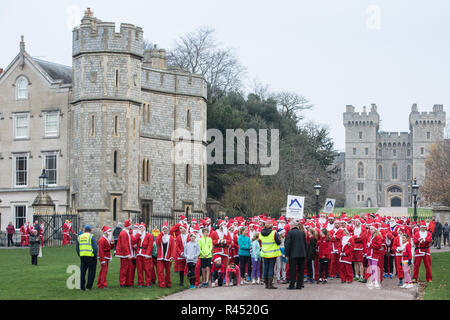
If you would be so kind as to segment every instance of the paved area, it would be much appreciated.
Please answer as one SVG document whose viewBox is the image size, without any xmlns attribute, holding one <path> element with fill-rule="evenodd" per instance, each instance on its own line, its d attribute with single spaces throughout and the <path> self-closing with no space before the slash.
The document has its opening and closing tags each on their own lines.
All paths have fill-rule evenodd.
<svg viewBox="0 0 450 320">
<path fill-rule="evenodd" d="M 377 210 L 379 211 L 375 212 L 381 216 L 394 216 L 398 217 L 405 216 L 409 216 L 407 207 L 382 207 Z"/>
<path fill-rule="evenodd" d="M 411 289 L 401 289 L 396 286 L 398 280 L 394 279 L 385 279 L 382 284 L 382 289 L 368 289 L 366 284 L 357 282 L 350 284 L 341 284 L 339 279 L 331 280 L 326 284 L 312 284 L 306 283 L 304 288 L 300 290 L 287 290 L 287 285 L 274 285 L 279 289 L 273 290 L 265 289 L 263 285 L 246 285 L 235 287 L 224 287 L 193 289 L 188 289 L 163 298 L 160 300 L 413 300 L 416 296 L 416 286 Z"/>
</svg>

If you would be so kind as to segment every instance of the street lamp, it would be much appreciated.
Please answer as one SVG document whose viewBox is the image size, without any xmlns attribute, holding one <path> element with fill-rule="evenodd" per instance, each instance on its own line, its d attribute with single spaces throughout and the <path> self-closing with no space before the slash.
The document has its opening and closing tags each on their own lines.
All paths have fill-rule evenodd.
<svg viewBox="0 0 450 320">
<path fill-rule="evenodd" d="M 39 185 L 40 191 L 41 193 L 45 193 L 46 190 L 45 189 L 47 185 L 48 177 L 44 168 L 42 171 L 41 177 L 40 175 L 39 180 Z"/>
<path fill-rule="evenodd" d="M 419 185 L 417 185 L 416 177 L 415 179 L 414 177 L 414 181 L 412 185 L 412 192 L 414 199 L 414 221 L 417 222 L 417 197 L 418 193 Z"/>
<path fill-rule="evenodd" d="M 319 178 L 317 178 L 316 183 L 314 186 L 316 197 L 316 217 L 318 217 L 319 213 L 319 198 L 321 186 L 319 183 Z"/>
</svg>

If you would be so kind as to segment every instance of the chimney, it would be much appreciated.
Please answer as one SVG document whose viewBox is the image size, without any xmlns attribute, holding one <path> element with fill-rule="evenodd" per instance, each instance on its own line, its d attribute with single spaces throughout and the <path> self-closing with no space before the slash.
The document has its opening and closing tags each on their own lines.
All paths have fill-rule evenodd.
<svg viewBox="0 0 450 320">
<path fill-rule="evenodd" d="M 355 107 L 351 105 L 346 105 L 346 112 L 351 113 L 355 112 Z"/>
<path fill-rule="evenodd" d="M 22 54 L 25 50 L 25 48 L 24 35 L 21 35 L 20 48 L 20 52 L 22 52 Z"/>
<path fill-rule="evenodd" d="M 167 69 L 167 62 L 166 53 L 165 49 L 158 49 L 156 45 L 151 49 L 148 49 L 144 51 L 144 59 L 143 63 L 144 67 L 148 67 L 156 69 L 163 69 L 163 70 Z"/>
<path fill-rule="evenodd" d="M 371 112 L 377 112 L 377 105 L 373 103 L 372 105 L 371 103 Z"/>
<path fill-rule="evenodd" d="M 411 111 L 414 112 L 418 112 L 418 108 L 416 103 L 415 102 L 412 106 Z"/>
</svg>

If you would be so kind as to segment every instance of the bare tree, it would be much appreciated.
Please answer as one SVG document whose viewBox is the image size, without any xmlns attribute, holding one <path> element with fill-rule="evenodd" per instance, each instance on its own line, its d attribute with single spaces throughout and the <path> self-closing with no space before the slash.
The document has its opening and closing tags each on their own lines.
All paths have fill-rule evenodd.
<svg viewBox="0 0 450 320">
<path fill-rule="evenodd" d="M 232 90 L 238 90 L 241 86 L 241 78 L 245 72 L 244 66 L 242 66 L 231 48 L 222 48 L 216 41 L 214 37 L 214 29 L 207 27 L 201 27 L 195 31 L 182 36 L 175 42 L 174 46 L 168 53 L 168 61 L 169 65 L 175 66 L 193 73 L 200 74 L 204 76 L 208 84 L 208 99 L 215 97 L 221 92 L 226 93 Z"/>
<path fill-rule="evenodd" d="M 275 95 L 275 99 L 277 102 L 281 113 L 283 117 L 288 118 L 293 118 L 299 120 L 303 118 L 299 113 L 300 111 L 307 110 L 311 109 L 313 106 L 307 98 L 294 92 L 283 91 Z"/>
<path fill-rule="evenodd" d="M 438 203 L 446 206 L 450 205 L 450 169 L 449 171 L 450 163 L 450 140 L 447 139 L 433 145 L 426 161 L 426 166 L 428 173 L 426 177 L 422 192 L 425 196 L 425 201 L 428 203 Z"/>
</svg>

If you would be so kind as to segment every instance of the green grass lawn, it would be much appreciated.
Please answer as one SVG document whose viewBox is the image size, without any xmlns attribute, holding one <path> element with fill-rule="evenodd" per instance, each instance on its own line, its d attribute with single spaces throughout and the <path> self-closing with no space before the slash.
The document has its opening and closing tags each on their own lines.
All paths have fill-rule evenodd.
<svg viewBox="0 0 450 320">
<path fill-rule="evenodd" d="M 450 257 L 450 252 L 440 252 L 438 253 L 431 253 L 431 265 L 432 277 L 433 279 L 431 283 L 427 283 L 425 290 L 424 299 L 427 300 L 450 300 L 450 279 L 449 275 Z M 425 281 L 425 268 L 422 263 L 420 268 L 419 277 L 419 281 Z"/>
<path fill-rule="evenodd" d="M 428 208 L 417 208 L 417 215 L 419 219 L 426 218 L 430 218 L 433 216 L 433 212 L 432 209 Z M 414 216 L 414 208 L 408 208 L 408 212 L 411 218 L 412 217 Z"/>
<path fill-rule="evenodd" d="M 70 264 L 79 266 L 79 259 L 75 251 L 75 245 L 61 247 L 43 248 L 43 257 L 38 259 L 38 266 L 32 266 L 28 248 L 24 249 L 0 249 L 1 268 L 0 277 L 0 300 L 17 299 L 29 300 L 33 299 L 66 300 L 72 300 L 87 299 L 91 300 L 130 299 L 152 300 L 188 288 L 179 286 L 179 275 L 172 272 L 172 288 L 160 288 L 153 284 L 152 289 L 144 288 L 137 288 L 137 274 L 135 280 L 135 287 L 129 288 L 120 288 L 118 279 L 120 263 L 120 258 L 115 258 L 110 262 L 107 279 L 109 288 L 105 290 L 96 288 L 97 277 L 99 270 L 99 264 L 97 264 L 96 278 L 94 284 L 93 290 L 89 292 L 75 289 L 71 290 L 67 288 L 66 283 L 71 274 L 65 272 Z"/>
<path fill-rule="evenodd" d="M 376 213 L 378 210 L 378 208 L 335 208 L 333 211 L 333 215 L 337 216 L 339 217 L 343 211 L 348 216 L 360 215 L 362 213 Z"/>
</svg>

